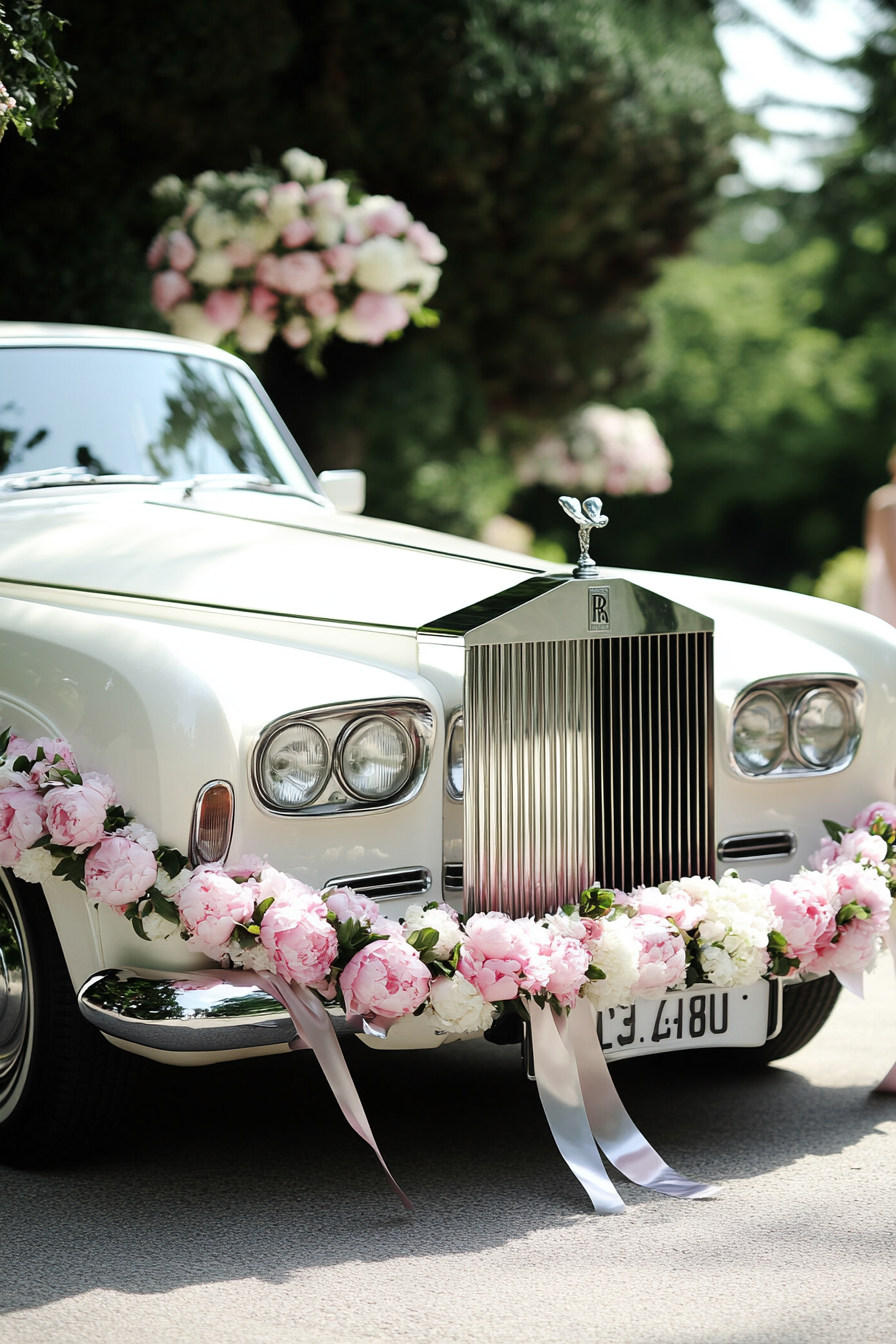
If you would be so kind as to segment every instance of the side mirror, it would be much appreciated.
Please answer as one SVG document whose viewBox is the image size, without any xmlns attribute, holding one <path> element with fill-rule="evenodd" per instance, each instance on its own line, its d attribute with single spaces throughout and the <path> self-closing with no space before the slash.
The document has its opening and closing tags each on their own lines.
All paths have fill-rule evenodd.
<svg viewBox="0 0 896 1344">
<path fill-rule="evenodd" d="M 318 478 L 320 485 L 338 512 L 352 514 L 359 514 L 363 512 L 366 500 L 366 476 L 362 470 L 327 470 L 319 473 Z"/>
</svg>

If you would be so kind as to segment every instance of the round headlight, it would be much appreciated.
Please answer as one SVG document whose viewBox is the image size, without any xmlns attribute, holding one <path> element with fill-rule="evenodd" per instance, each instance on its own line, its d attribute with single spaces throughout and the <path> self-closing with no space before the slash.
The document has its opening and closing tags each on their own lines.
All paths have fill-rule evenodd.
<svg viewBox="0 0 896 1344">
<path fill-rule="evenodd" d="M 377 716 L 366 719 L 348 731 L 341 745 L 338 759 L 340 778 L 346 789 L 356 797 L 366 801 L 385 801 L 399 792 L 410 779 L 414 766 L 415 752 L 408 734 L 400 724 L 390 718 Z"/>
<path fill-rule="evenodd" d="M 300 808 L 312 802 L 321 791 L 329 775 L 330 765 L 328 744 L 319 730 L 309 724 L 297 724 L 285 728 L 274 734 L 263 750 L 259 764 L 259 784 L 264 795 L 275 806 L 286 808 Z"/>
<path fill-rule="evenodd" d="M 793 710 L 793 745 L 800 758 L 808 765 L 815 768 L 827 768 L 845 753 L 851 729 L 850 714 L 842 696 L 832 688 L 824 687 L 808 691 L 799 700 Z"/>
<path fill-rule="evenodd" d="M 765 774 L 774 767 L 784 750 L 787 734 L 787 719 L 783 706 L 776 696 L 768 692 L 760 692 L 747 700 L 736 713 L 733 725 L 733 754 L 738 765 L 745 773 L 754 775 Z"/>
<path fill-rule="evenodd" d="M 455 720 L 450 732 L 447 748 L 446 759 L 446 769 L 447 789 L 449 796 L 456 801 L 463 800 L 464 776 L 464 724 L 463 717 L 459 716 Z"/>
</svg>

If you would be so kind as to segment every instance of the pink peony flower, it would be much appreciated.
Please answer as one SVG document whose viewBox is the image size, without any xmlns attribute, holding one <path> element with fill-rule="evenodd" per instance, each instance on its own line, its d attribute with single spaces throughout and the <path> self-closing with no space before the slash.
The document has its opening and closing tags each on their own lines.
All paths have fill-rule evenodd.
<svg viewBox="0 0 896 1344">
<path fill-rule="evenodd" d="M 882 864 L 886 861 L 887 851 L 887 842 L 882 836 L 872 835 L 865 829 L 858 829 L 844 834 L 840 843 L 841 858 L 849 860 L 863 860 L 868 863 L 877 865 Z"/>
<path fill-rule="evenodd" d="M 262 871 L 257 883 L 247 884 L 257 903 L 272 895 L 275 901 L 263 917 L 261 925 L 261 942 L 273 959 L 279 974 L 301 985 L 306 985 L 321 981 L 328 975 L 338 948 L 336 931 L 327 920 L 327 908 L 318 892 L 286 874 L 267 866 Z"/>
<path fill-rule="evenodd" d="M 372 1015 L 398 1019 L 412 1012 L 426 1000 L 432 975 L 418 955 L 402 938 L 398 937 L 372 943 L 354 955 L 339 976 L 347 1014 Z"/>
<path fill-rule="evenodd" d="M 197 254 L 196 247 L 187 233 L 182 230 L 175 230 L 169 235 L 168 244 L 168 258 L 170 266 L 175 270 L 182 272 L 187 270 L 194 264 Z"/>
<path fill-rule="evenodd" d="M 192 286 L 185 276 L 179 271 L 171 269 L 155 273 L 152 282 L 152 300 L 159 313 L 167 313 L 182 301 L 189 298 L 193 292 Z"/>
<path fill-rule="evenodd" d="M 446 256 L 446 251 L 437 235 L 432 232 L 421 222 L 415 221 L 408 226 L 405 235 L 408 241 L 412 242 L 417 249 L 423 262 L 437 265 L 444 261 Z"/>
<path fill-rule="evenodd" d="M 686 956 L 684 940 L 671 926 L 667 918 L 656 914 L 640 913 L 632 919 L 630 927 L 638 945 L 638 978 L 632 988 L 632 998 L 659 999 L 667 990 L 684 981 L 686 970 Z"/>
<path fill-rule="evenodd" d="M 483 998 L 490 1002 L 516 998 L 532 957 L 532 949 L 525 945 L 514 922 L 502 913 L 492 911 L 471 916 L 466 925 L 467 939 L 458 964 L 458 972 L 478 989 Z"/>
<path fill-rule="evenodd" d="M 632 901 L 640 914 L 656 916 L 672 920 L 679 929 L 691 930 L 707 915 L 706 906 L 690 897 L 687 891 L 677 883 L 672 883 L 665 894 L 660 892 L 658 888 L 642 888 L 633 892 Z"/>
<path fill-rule="evenodd" d="M 310 252 L 292 252 L 280 259 L 276 280 L 271 286 L 291 295 L 302 296 L 325 286 L 327 279 L 326 271 L 317 253 Z"/>
<path fill-rule="evenodd" d="M 853 829 L 857 830 L 869 828 L 877 818 L 881 817 L 886 824 L 896 827 L 896 804 L 884 801 L 878 801 L 871 804 L 857 814 L 852 823 Z"/>
<path fill-rule="evenodd" d="M 258 254 L 252 243 L 247 240 L 234 240 L 222 249 L 225 256 L 234 269 L 248 268 L 254 265 Z"/>
<path fill-rule="evenodd" d="M 319 289 L 306 294 L 304 301 L 306 309 L 314 317 L 321 319 L 331 317 L 337 314 L 339 310 L 339 303 L 332 291 L 327 289 Z"/>
<path fill-rule="evenodd" d="M 356 248 L 347 244 L 339 244 L 321 252 L 321 259 L 332 273 L 334 283 L 339 284 L 348 283 L 354 271 L 356 260 Z"/>
<path fill-rule="evenodd" d="M 71 746 L 63 739 L 52 739 L 45 737 L 39 737 L 29 744 L 21 754 L 27 755 L 29 760 L 35 760 L 39 750 L 43 749 L 45 760 L 35 763 L 30 773 L 30 780 L 37 785 L 42 786 L 48 771 L 53 768 L 53 763 L 56 756 L 62 757 L 61 768 L 73 770 L 77 768 Z"/>
<path fill-rule="evenodd" d="M 280 335 L 284 342 L 294 349 L 301 349 L 310 342 L 312 334 L 311 329 L 305 318 L 296 315 L 287 322 L 281 330 Z"/>
<path fill-rule="evenodd" d="M 44 795 L 47 806 L 47 828 L 54 844 L 68 847 L 80 852 L 95 845 L 103 838 L 107 809 L 117 802 L 114 786 L 109 776 L 93 773 L 82 775 L 83 784 L 71 786 L 55 785 Z"/>
<path fill-rule="evenodd" d="M 341 318 L 338 325 L 339 334 L 349 341 L 379 345 L 391 334 L 402 329 L 408 324 L 409 316 L 407 309 L 394 294 L 378 293 L 365 291 L 358 295 L 352 306 Z"/>
<path fill-rule="evenodd" d="M 123 907 L 143 896 L 156 880 L 158 869 L 154 853 L 123 836 L 110 836 L 99 843 L 88 855 L 85 865 L 85 882 L 88 899 L 102 901 L 114 907 Z"/>
<path fill-rule="evenodd" d="M 830 873 L 803 871 L 788 881 L 773 881 L 768 888 L 773 911 L 782 919 L 781 931 L 787 942 L 787 956 L 799 958 L 799 970 L 813 970 L 818 950 L 826 946 L 836 931 L 835 914 L 839 904 L 836 878 Z"/>
<path fill-rule="evenodd" d="M 591 959 L 591 954 L 587 946 L 581 941 L 567 937 L 556 937 L 552 941 L 548 954 L 550 973 L 545 982 L 545 989 L 557 999 L 562 1006 L 573 1007 L 581 988 L 587 981 L 587 972 Z"/>
<path fill-rule="evenodd" d="M 44 800 L 36 787 L 14 785 L 0 790 L 0 866 L 10 867 L 19 862 L 23 851 L 29 849 L 33 843 L 45 833 L 47 810 Z"/>
<path fill-rule="evenodd" d="M 275 317 L 279 302 L 278 294 L 260 284 L 253 286 L 250 297 L 250 307 L 252 312 L 266 320 L 271 320 Z"/>
<path fill-rule="evenodd" d="M 189 945 L 212 959 L 219 960 L 226 953 L 228 944 L 237 923 L 248 923 L 256 904 L 256 887 L 253 883 L 238 884 L 217 865 L 207 865 L 194 870 L 188 883 L 177 895 L 176 900 L 182 920 L 190 934 Z"/>
<path fill-rule="evenodd" d="M 264 860 L 256 854 L 244 855 L 234 863 L 229 864 L 224 871 L 231 877 L 247 879 L 258 875 L 264 866 Z"/>
<path fill-rule="evenodd" d="M 246 302 L 244 292 L 225 289 L 216 289 L 209 294 L 203 306 L 206 317 L 225 332 L 233 330 L 239 322 L 245 309 Z"/>
<path fill-rule="evenodd" d="M 343 923 L 350 919 L 373 924 L 380 918 L 379 908 L 373 900 L 348 888 L 339 888 L 326 893 L 325 902 L 329 910 Z"/>
<path fill-rule="evenodd" d="M 148 267 L 154 270 L 161 265 L 166 255 L 168 242 L 167 237 L 164 233 L 160 233 L 153 240 L 146 254 L 146 259 Z"/>
<path fill-rule="evenodd" d="M 836 863 L 841 857 L 841 846 L 829 836 L 825 836 L 822 840 L 818 850 L 809 857 L 809 864 L 812 869 L 820 870 L 826 866 Z"/>
<path fill-rule="evenodd" d="M 394 237 L 404 233 L 410 224 L 411 218 L 405 203 L 387 197 L 382 199 L 376 208 L 365 213 L 365 222 L 369 235 L 382 234 Z"/>
<path fill-rule="evenodd" d="M 255 276 L 258 286 L 265 287 L 269 290 L 273 288 L 279 288 L 280 260 L 274 253 L 265 253 L 259 258 L 255 271 Z"/>
<path fill-rule="evenodd" d="M 6 754 L 6 758 L 11 763 L 15 761 L 19 756 L 23 755 L 28 756 L 28 760 L 32 759 L 28 754 L 31 745 L 28 740 L 17 736 L 11 736 L 7 745 Z"/>
<path fill-rule="evenodd" d="M 287 223 L 282 230 L 280 236 L 283 246 L 290 248 L 301 248 L 314 237 L 315 230 L 314 226 L 308 219 L 298 218 Z"/>
<path fill-rule="evenodd" d="M 834 928 L 817 949 L 816 959 L 810 968 L 816 971 L 862 971 L 870 967 L 876 955 L 879 936 L 887 929 L 892 901 L 885 878 L 875 871 L 855 862 L 843 861 L 830 871 L 838 886 L 837 909 L 855 902 L 870 912 L 865 918 L 855 917 Z"/>
</svg>

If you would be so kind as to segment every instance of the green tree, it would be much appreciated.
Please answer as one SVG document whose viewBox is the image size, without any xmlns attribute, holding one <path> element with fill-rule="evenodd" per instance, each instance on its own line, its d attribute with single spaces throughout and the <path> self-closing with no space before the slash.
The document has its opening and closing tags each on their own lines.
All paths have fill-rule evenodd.
<svg viewBox="0 0 896 1344">
<path fill-rule="evenodd" d="M 54 34 L 65 26 L 65 21 L 43 9 L 38 0 L 7 0 L 0 8 L 0 140 L 9 124 L 26 140 L 33 143 L 35 129 L 55 128 L 57 112 L 72 100 L 75 85 L 73 76 L 76 67 L 61 59 L 55 51 Z"/>
</svg>

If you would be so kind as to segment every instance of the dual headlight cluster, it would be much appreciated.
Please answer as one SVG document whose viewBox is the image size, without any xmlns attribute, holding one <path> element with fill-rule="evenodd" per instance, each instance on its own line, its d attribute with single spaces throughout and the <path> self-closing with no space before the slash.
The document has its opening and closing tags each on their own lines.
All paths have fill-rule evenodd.
<svg viewBox="0 0 896 1344">
<path fill-rule="evenodd" d="M 741 694 L 734 706 L 731 722 L 731 754 L 738 771 L 750 776 L 760 776 L 841 770 L 853 759 L 860 738 L 863 698 L 861 685 L 853 679 L 843 677 L 820 680 L 783 679 L 754 686 Z"/>
<path fill-rule="evenodd" d="M 265 808 L 280 813 L 345 811 L 388 805 L 407 800 L 419 790 L 426 770 L 433 731 L 432 712 L 423 702 L 379 702 L 361 707 L 332 707 L 276 721 L 263 732 L 252 758 L 252 780 L 256 796 Z"/>
</svg>

